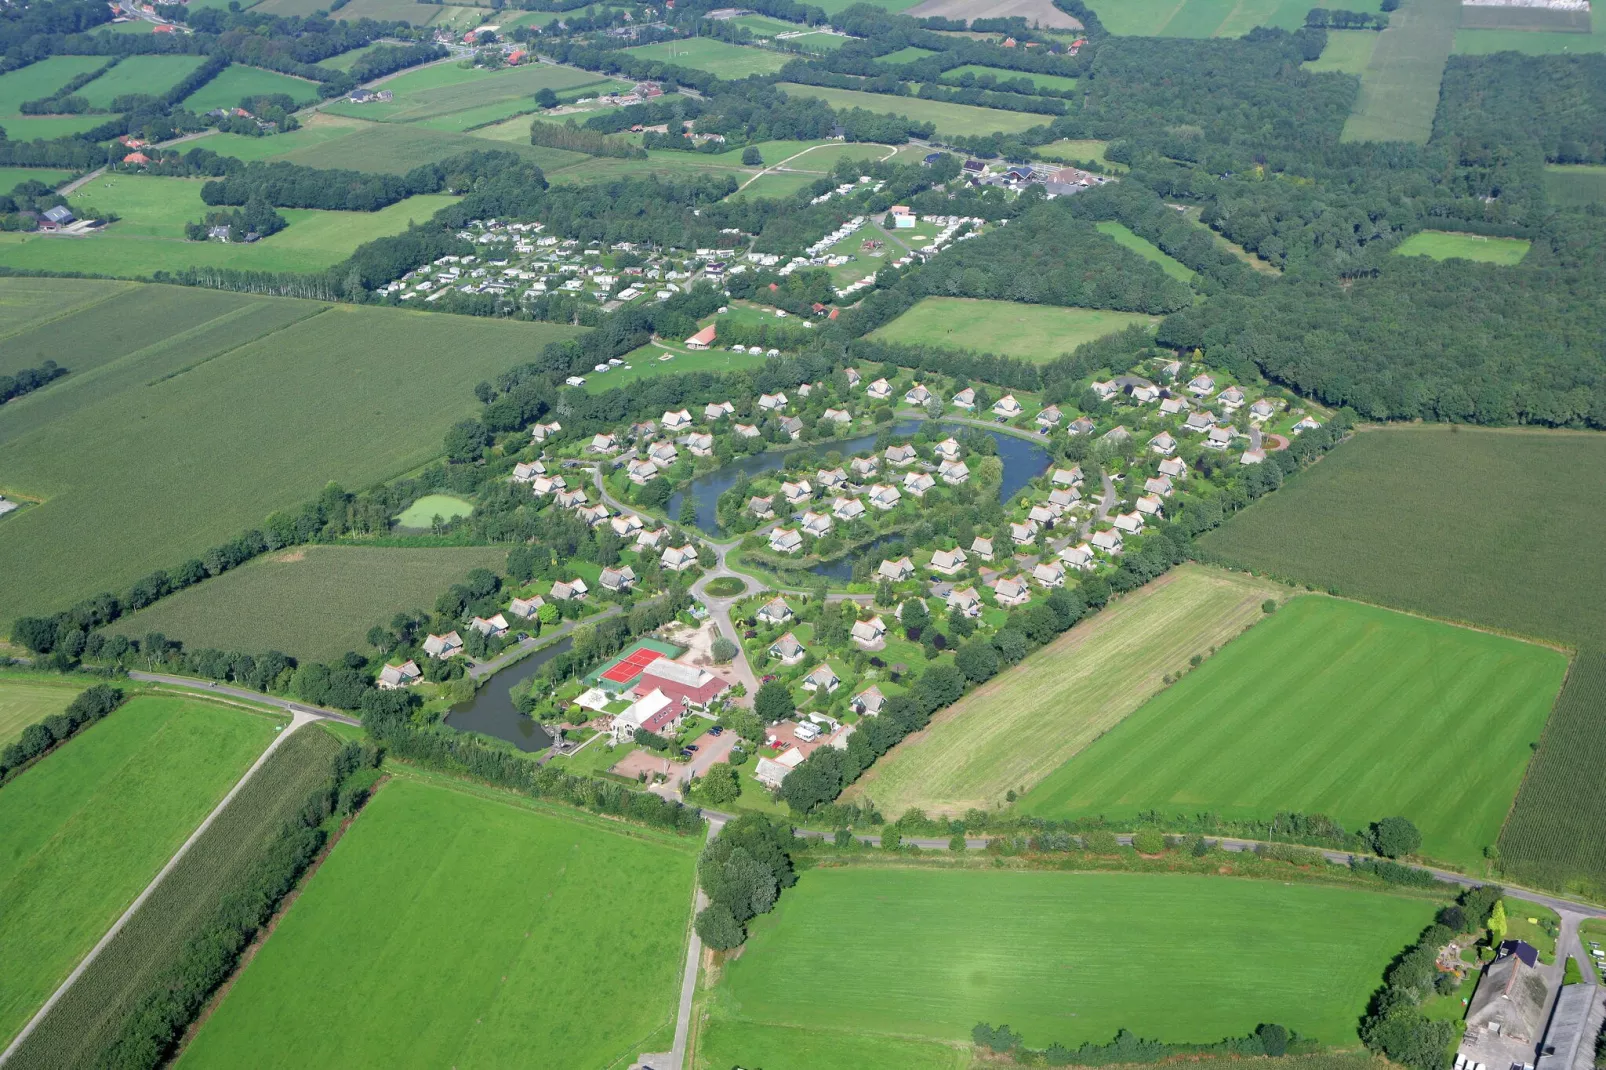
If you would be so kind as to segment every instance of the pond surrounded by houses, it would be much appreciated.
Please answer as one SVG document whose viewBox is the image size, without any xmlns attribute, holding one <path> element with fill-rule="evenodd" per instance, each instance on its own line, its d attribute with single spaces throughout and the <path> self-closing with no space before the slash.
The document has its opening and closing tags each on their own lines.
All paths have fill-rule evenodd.
<svg viewBox="0 0 1606 1070">
<path fill-rule="evenodd" d="M 511 690 L 517 684 L 537 674 L 548 661 L 572 648 L 572 638 L 565 637 L 493 676 L 468 702 L 454 706 L 444 719 L 445 724 L 460 731 L 480 733 L 508 741 L 525 752 L 540 752 L 551 746 L 553 738 L 538 721 L 518 711 L 511 698 Z"/>
</svg>

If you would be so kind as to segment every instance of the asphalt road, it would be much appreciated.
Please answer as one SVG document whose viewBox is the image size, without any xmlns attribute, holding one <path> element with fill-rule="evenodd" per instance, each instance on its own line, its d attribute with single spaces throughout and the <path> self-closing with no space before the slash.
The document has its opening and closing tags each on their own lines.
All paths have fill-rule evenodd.
<svg viewBox="0 0 1606 1070">
<path fill-rule="evenodd" d="M 265 694 L 229 685 L 179 676 L 131 670 L 127 676 L 136 681 L 157 683 L 205 694 L 225 696 L 262 705 L 276 706 L 294 714 L 300 714 L 316 719 L 329 719 L 352 725 L 361 725 L 361 720 L 344 712 Z"/>
</svg>

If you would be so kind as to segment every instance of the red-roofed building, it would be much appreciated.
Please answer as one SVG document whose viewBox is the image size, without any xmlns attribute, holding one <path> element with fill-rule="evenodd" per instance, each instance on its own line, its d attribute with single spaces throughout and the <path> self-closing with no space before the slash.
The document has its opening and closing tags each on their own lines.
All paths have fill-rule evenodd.
<svg viewBox="0 0 1606 1070">
<path fill-rule="evenodd" d="M 832 308 L 829 313 L 827 319 L 833 321 L 839 318 L 840 311 L 838 308 Z"/>
<path fill-rule="evenodd" d="M 638 696 L 646 696 L 657 690 L 691 708 L 706 709 L 711 702 L 729 686 L 726 681 L 704 669 L 667 659 L 653 661 L 644 671 L 633 689 Z"/>
<path fill-rule="evenodd" d="M 153 26 L 153 33 L 172 33 L 176 32 L 173 24 L 160 23 Z"/>
<path fill-rule="evenodd" d="M 152 160 L 145 154 L 137 151 L 128 154 L 123 158 L 122 162 L 127 164 L 144 165 L 149 164 Z"/>
<path fill-rule="evenodd" d="M 510 65 L 516 65 L 524 61 L 527 55 L 526 51 L 522 50 L 515 50 L 507 56 L 507 63 Z"/>
<path fill-rule="evenodd" d="M 712 324 L 703 328 L 694 335 L 686 339 L 684 343 L 688 349 L 697 350 L 706 350 L 716 339 L 716 327 Z"/>
</svg>

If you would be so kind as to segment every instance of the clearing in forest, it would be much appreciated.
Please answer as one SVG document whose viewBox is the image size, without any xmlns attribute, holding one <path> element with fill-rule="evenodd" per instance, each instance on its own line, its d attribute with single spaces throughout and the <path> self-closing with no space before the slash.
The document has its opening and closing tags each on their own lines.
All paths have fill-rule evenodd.
<svg viewBox="0 0 1606 1070">
<path fill-rule="evenodd" d="M 1133 313 L 963 298 L 925 297 L 900 316 L 872 332 L 872 336 L 891 342 L 914 345 L 930 345 L 987 352 L 1044 364 L 1074 350 L 1077 346 L 1136 324 L 1151 325 L 1159 318 Z"/>
<path fill-rule="evenodd" d="M 1016 112 L 918 98 L 781 82 L 776 86 L 791 96 L 815 97 L 823 100 L 834 109 L 860 108 L 877 113 L 899 115 L 918 123 L 931 122 L 943 134 L 983 136 L 992 133 L 1017 133 L 1046 123 L 1054 117 L 1032 113 Z"/>
<path fill-rule="evenodd" d="M 1424 230 L 1410 236 L 1392 251 L 1398 255 L 1423 255 L 1438 260 L 1459 258 L 1505 266 L 1513 266 L 1521 261 L 1532 245 L 1528 239 L 1484 236 L 1466 233 Z"/>
</svg>

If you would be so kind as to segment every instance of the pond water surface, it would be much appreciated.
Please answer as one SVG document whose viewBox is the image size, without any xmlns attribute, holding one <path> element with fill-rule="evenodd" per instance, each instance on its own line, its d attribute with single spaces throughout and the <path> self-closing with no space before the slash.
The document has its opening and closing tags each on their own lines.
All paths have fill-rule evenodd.
<svg viewBox="0 0 1606 1070">
<path fill-rule="evenodd" d="M 540 723 L 517 710 L 509 696 L 513 686 L 535 675 L 551 659 L 572 649 L 572 638 L 565 637 L 494 675 L 469 701 L 453 707 L 443 722 L 454 729 L 481 733 L 511 742 L 520 749 L 529 752 L 543 751 L 551 745 L 552 737 Z"/>
</svg>

